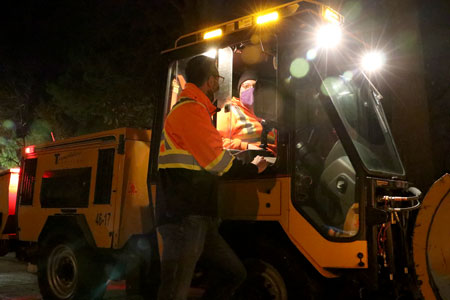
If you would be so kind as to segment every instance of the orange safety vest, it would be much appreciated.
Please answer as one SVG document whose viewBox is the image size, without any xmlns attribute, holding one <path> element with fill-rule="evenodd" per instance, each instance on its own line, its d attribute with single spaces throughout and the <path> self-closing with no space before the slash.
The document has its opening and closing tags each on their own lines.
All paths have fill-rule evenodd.
<svg viewBox="0 0 450 300">
<path fill-rule="evenodd" d="M 166 119 L 163 129 L 158 161 L 158 169 L 174 169 L 178 168 L 199 171 L 203 169 L 213 174 L 221 175 L 229 170 L 233 163 L 234 158 L 228 151 L 223 149 L 222 139 L 219 133 L 213 125 L 211 121 L 212 116 L 216 111 L 216 107 L 212 104 L 207 96 L 194 84 L 188 83 L 180 95 L 179 101 L 172 109 Z"/>
<path fill-rule="evenodd" d="M 243 150 L 247 149 L 249 143 L 250 144 L 259 145 L 261 140 L 262 126 L 260 122 L 262 120 L 253 114 L 254 113 L 242 104 L 239 99 L 233 97 L 231 101 L 230 112 L 223 112 L 223 110 L 218 114 L 217 123 L 217 129 L 222 137 L 223 141 L 223 147 L 229 149 L 234 149 Z M 268 136 L 268 143 L 273 144 L 275 143 L 275 136 L 273 132 L 270 132 Z"/>
</svg>

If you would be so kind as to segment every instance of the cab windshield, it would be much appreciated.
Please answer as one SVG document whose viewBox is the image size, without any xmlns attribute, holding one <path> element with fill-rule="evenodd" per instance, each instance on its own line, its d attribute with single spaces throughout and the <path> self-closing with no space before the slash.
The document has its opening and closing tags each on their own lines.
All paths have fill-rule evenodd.
<svg viewBox="0 0 450 300">
<path fill-rule="evenodd" d="M 400 175 L 404 175 L 404 169 L 401 162 L 383 111 L 380 101 L 382 97 L 372 86 L 364 74 L 358 71 L 348 71 L 338 76 L 331 76 L 324 79 L 321 88 L 323 93 L 330 97 L 364 165 L 370 171 L 378 173 L 384 173 Z"/>
</svg>

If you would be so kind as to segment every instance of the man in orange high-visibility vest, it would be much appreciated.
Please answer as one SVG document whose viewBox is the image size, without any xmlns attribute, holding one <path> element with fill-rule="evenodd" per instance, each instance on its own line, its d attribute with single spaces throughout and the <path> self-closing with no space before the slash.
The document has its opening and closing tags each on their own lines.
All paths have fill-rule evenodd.
<svg viewBox="0 0 450 300">
<path fill-rule="evenodd" d="M 158 164 L 160 178 L 157 190 L 156 207 L 157 228 L 162 240 L 161 267 L 161 283 L 157 300 L 177 299 L 182 300 L 186 299 L 197 261 L 201 258 L 213 269 L 218 276 L 211 279 L 211 283 L 204 295 L 204 299 L 230 299 L 237 288 L 246 277 L 246 271 L 239 259 L 218 232 L 217 184 L 219 176 L 236 176 L 255 175 L 265 170 L 267 163 L 262 157 L 257 157 L 249 164 L 244 165 L 222 147 L 222 138 L 212 123 L 211 117 L 218 110 L 212 103 L 214 99 L 214 93 L 218 91 L 221 78 L 219 74 L 214 60 L 205 56 L 197 56 L 189 61 L 185 70 L 187 83 L 177 103 L 166 118 L 162 135 Z"/>
</svg>

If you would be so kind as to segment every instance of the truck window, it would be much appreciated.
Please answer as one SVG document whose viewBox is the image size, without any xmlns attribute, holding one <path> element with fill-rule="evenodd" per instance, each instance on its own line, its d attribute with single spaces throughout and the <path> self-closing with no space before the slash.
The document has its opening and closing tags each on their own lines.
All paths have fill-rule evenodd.
<svg viewBox="0 0 450 300">
<path fill-rule="evenodd" d="M 164 113 L 164 119 L 178 100 L 180 94 L 186 84 L 185 68 L 188 61 L 194 57 L 195 56 L 177 60 L 172 63 L 169 69 L 169 76 L 167 84 L 167 88 L 166 103 Z M 231 80 L 232 60 L 232 50 L 228 47 L 221 49 L 212 49 L 202 54 L 216 59 L 219 72 L 220 75 L 224 77 L 224 81 L 221 85 L 220 89 L 215 95 L 219 104 L 225 102 L 226 99 L 231 97 L 231 86 L 232 78 Z"/>
<path fill-rule="evenodd" d="M 252 70 L 262 82 L 270 82 L 272 87 L 276 87 L 276 51 L 273 42 L 268 42 L 263 45 L 249 41 L 220 49 L 213 49 L 202 54 L 216 59 L 219 73 L 224 79 L 220 86 L 220 90 L 215 95 L 216 106 L 221 109 L 212 120 L 222 137 L 224 148 L 234 152 L 238 152 L 249 149 L 255 149 L 247 145 L 251 144 L 261 148 L 264 153 L 256 153 L 260 155 L 276 157 L 277 148 L 277 135 L 274 126 L 266 125 L 275 123 L 262 123 L 264 118 L 255 114 L 253 108 L 249 110 L 240 103 L 239 79 L 245 73 Z M 180 94 L 185 84 L 185 69 L 187 62 L 194 57 L 189 57 L 172 62 L 168 76 L 166 100 L 164 110 L 164 120 L 173 106 L 177 103 Z M 270 102 L 270 108 L 265 109 L 272 112 L 272 108 L 278 109 L 278 99 L 273 98 Z M 238 142 L 232 140 L 243 140 L 242 147 L 236 146 Z"/>
<path fill-rule="evenodd" d="M 226 98 L 224 103 L 219 102 L 219 107 L 223 108 L 217 115 L 217 128 L 221 135 L 224 141 L 224 148 L 236 151 L 258 148 L 265 148 L 268 152 L 266 156 L 276 156 L 276 131 L 267 121 L 275 121 L 275 118 L 266 119 L 267 114 L 257 114 L 261 111 L 270 111 L 277 110 L 277 101 L 275 92 L 269 102 L 263 100 L 256 91 L 258 84 L 264 82 L 266 87 L 268 82 L 276 90 L 276 66 L 273 61 L 276 61 L 276 52 L 273 43 L 260 44 L 250 41 L 245 43 L 241 43 L 228 48 L 232 53 L 232 60 L 229 64 L 233 69 L 226 69 L 232 73 L 232 77 L 231 87 L 233 92 L 231 97 Z M 259 110 L 255 110 L 257 103 Z M 224 100 L 223 96 L 218 100 Z"/>
<path fill-rule="evenodd" d="M 109 149 L 102 149 L 98 151 L 98 160 L 97 167 L 96 184 L 95 191 L 94 204 L 109 204 L 111 199 L 111 194 L 113 174 L 114 164 L 114 160 L 115 148 Z"/>
<path fill-rule="evenodd" d="M 354 236 L 358 231 L 359 226 L 358 221 L 359 210 L 355 195 L 355 171 L 319 99 L 319 92 L 313 87 L 304 86 L 301 90 L 297 91 L 295 101 L 295 172 L 294 176 L 295 206 L 300 212 L 308 217 L 324 236 L 336 237 L 347 237 Z"/>
<path fill-rule="evenodd" d="M 309 220 L 322 235 L 328 238 L 356 236 L 359 229 L 359 211 L 356 194 L 356 178 L 354 168 L 340 140 L 325 108 L 324 96 L 322 90 L 323 81 L 314 67 L 313 62 L 309 62 L 298 54 L 300 46 L 294 45 L 284 51 L 280 67 L 284 79 L 283 84 L 293 102 L 292 109 L 293 122 L 292 126 L 294 130 L 292 148 L 294 156 L 293 185 L 293 203 L 296 209 Z"/>
<path fill-rule="evenodd" d="M 92 167 L 87 167 L 85 168 L 80 168 L 56 170 L 51 170 L 45 171 L 42 177 L 42 182 L 40 196 L 41 207 L 46 208 L 77 208 L 88 207 L 91 179 L 91 175 Z M 69 193 L 66 191 L 72 191 Z"/>
<path fill-rule="evenodd" d="M 32 159 L 25 159 L 23 166 L 23 177 L 20 190 L 21 190 L 20 195 L 20 205 L 32 205 L 33 201 L 34 188 L 36 179 L 37 157 Z"/>
</svg>

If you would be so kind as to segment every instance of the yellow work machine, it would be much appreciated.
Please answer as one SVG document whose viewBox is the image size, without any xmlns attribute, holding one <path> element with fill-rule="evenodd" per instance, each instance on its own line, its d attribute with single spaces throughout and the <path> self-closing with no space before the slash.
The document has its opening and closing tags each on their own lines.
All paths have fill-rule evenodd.
<svg viewBox="0 0 450 300">
<path fill-rule="evenodd" d="M 102 299 L 108 279 L 126 279 L 128 293 L 142 295 L 153 300 L 158 286 L 159 268 L 158 246 L 153 219 L 153 209 L 157 180 L 157 159 L 164 120 L 186 83 L 184 70 L 188 59 L 201 54 L 215 58 L 221 76 L 225 78 L 217 97 L 219 107 L 225 107 L 218 118 L 232 114 L 228 101 L 235 93 L 239 76 L 249 68 L 259 73 L 254 95 L 254 111 L 262 122 L 261 150 L 233 151 L 238 160 L 249 161 L 256 155 L 264 155 L 272 164 L 265 172 L 253 178 L 221 181 L 220 193 L 221 232 L 248 268 L 248 277 L 236 295 L 236 299 L 401 299 L 450 299 L 449 270 L 449 228 L 446 217 L 449 211 L 449 176 L 443 176 L 422 202 L 421 193 L 408 182 L 382 107 L 383 97 L 369 79 L 384 60 L 380 52 L 366 52 L 368 47 L 343 28 L 344 18 L 337 12 L 319 2 L 298 0 L 182 36 L 162 55 L 170 61 L 165 98 L 157 105 L 152 131 L 123 128 L 25 148 L 23 152 L 17 207 L 17 233 L 19 241 L 28 246 L 29 261 L 37 264 L 39 285 L 44 299 Z M 201 291 L 207 283 L 208 274 L 200 264 L 192 285 Z M 274 132 L 276 149 L 266 150 L 267 135 Z"/>
</svg>

